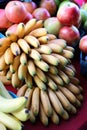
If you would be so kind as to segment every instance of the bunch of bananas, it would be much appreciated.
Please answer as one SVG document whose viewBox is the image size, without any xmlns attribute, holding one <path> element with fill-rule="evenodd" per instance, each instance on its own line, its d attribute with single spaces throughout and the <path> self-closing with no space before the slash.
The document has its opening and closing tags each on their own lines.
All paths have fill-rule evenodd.
<svg viewBox="0 0 87 130">
<path fill-rule="evenodd" d="M 33 123 L 35 121 L 35 117 L 39 114 L 41 120 L 44 125 L 48 125 L 48 117 L 51 117 L 52 121 L 57 124 L 58 124 L 59 120 L 59 116 L 60 116 L 64 119 L 68 119 L 69 117 L 68 111 L 70 113 L 76 113 L 76 107 L 80 106 L 83 99 L 83 97 L 81 93 L 82 89 L 79 83 L 79 81 L 75 76 L 76 71 L 71 61 L 74 55 L 74 48 L 67 45 L 66 41 L 62 39 L 58 39 L 55 35 L 51 34 L 48 34 L 46 29 L 43 26 L 43 20 L 37 20 L 33 18 L 25 24 L 23 23 L 19 23 L 17 27 L 15 32 L 10 32 L 8 29 L 6 32 L 6 37 L 1 39 L 0 42 L 0 71 L 2 71 L 5 75 L 7 79 L 11 81 L 13 87 L 19 88 L 18 89 L 18 95 L 22 96 L 26 95 L 29 99 L 28 100 L 27 106 L 30 111 L 30 119 Z"/>
<path fill-rule="evenodd" d="M 29 111 L 26 107 L 27 102 L 27 98 L 23 96 L 17 98 L 13 98 L 9 93 L 1 81 L 0 82 L 0 129 L 3 130 L 11 129 L 12 130 L 22 130 L 23 126 L 23 123 L 21 122 L 27 121 L 29 118 Z"/>
</svg>

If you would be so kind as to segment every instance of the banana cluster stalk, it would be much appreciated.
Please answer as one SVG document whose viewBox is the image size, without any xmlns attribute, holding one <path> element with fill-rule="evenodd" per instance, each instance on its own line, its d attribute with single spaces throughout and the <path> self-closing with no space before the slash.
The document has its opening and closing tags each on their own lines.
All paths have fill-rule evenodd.
<svg viewBox="0 0 87 130">
<path fill-rule="evenodd" d="M 16 32 L 14 34 L 8 31 L 6 31 L 6 38 L 3 39 L 0 44 L 0 48 L 2 51 L 0 54 L 0 71 L 4 72 L 4 77 L 5 75 L 10 82 L 11 82 L 12 86 L 18 89 L 18 95 L 20 96 L 24 96 L 28 97 L 27 105 L 26 106 L 30 112 L 30 118 L 29 118 L 31 122 L 35 122 L 37 114 L 38 116 L 39 114 L 41 122 L 45 125 L 49 124 L 48 123 L 49 118 L 51 119 L 53 123 L 57 124 L 59 123 L 59 119 L 60 117 L 66 120 L 67 119 L 69 118 L 69 114 L 75 113 L 77 112 L 77 108 L 81 106 L 81 102 L 83 99 L 82 91 L 82 87 L 80 86 L 79 79 L 76 78 L 76 72 L 75 68 L 72 64 L 72 59 L 74 56 L 74 48 L 67 45 L 66 41 L 62 39 L 58 39 L 55 35 L 51 34 L 48 34 L 47 30 L 44 28 L 43 24 L 44 24 L 42 20 L 38 20 L 38 21 L 34 18 L 30 20 L 25 24 L 22 23 L 18 24 Z M 16 116 L 21 115 L 18 113 L 12 113 L 16 115 Z M 24 110 L 20 112 L 23 113 L 27 110 Z M 45 106 L 43 105 L 48 104 Z"/>
</svg>

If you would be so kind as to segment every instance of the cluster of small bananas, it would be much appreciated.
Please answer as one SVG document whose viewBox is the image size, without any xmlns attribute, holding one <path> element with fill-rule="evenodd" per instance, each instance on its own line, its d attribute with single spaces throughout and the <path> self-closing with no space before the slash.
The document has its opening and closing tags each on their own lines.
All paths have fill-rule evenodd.
<svg viewBox="0 0 87 130">
<path fill-rule="evenodd" d="M 26 107 L 27 102 L 27 98 L 23 96 L 17 98 L 13 98 L 9 93 L 1 81 L 0 82 L 0 129 L 3 130 L 11 129 L 12 130 L 22 130 L 23 126 L 23 123 L 21 122 L 27 121 L 29 118 L 29 111 Z"/>
<path fill-rule="evenodd" d="M 71 61 L 74 55 L 74 48 L 67 45 L 66 41 L 62 39 L 58 39 L 55 35 L 51 34 L 48 34 L 46 29 L 43 26 L 43 21 L 41 20 L 37 21 L 36 19 L 31 19 L 30 21 L 25 24 L 23 23 L 18 24 L 17 28 L 15 33 L 13 33 L 8 30 L 6 32 L 6 36 L 8 36 L 0 40 L 0 49 L 2 50 L 0 53 L 0 70 L 4 72 L 8 80 L 11 80 L 12 86 L 16 87 L 16 88 L 20 89 L 20 87 L 24 85 L 28 87 L 29 91 L 28 95 L 31 91 L 37 91 L 38 95 L 38 96 L 34 98 L 35 102 L 32 104 L 36 105 L 36 110 L 38 106 L 39 108 L 40 106 L 40 112 L 34 112 L 36 116 L 39 113 L 44 116 L 40 116 L 42 121 L 44 125 L 49 124 L 44 122 L 44 118 L 45 116 L 47 121 L 49 116 L 51 116 L 53 121 L 56 113 L 57 120 L 58 119 L 59 119 L 57 114 L 61 115 L 64 119 L 68 119 L 69 116 L 66 110 L 67 109 L 71 110 L 74 114 L 76 111 L 75 107 L 70 103 L 74 103 L 76 106 L 80 106 L 81 102 L 77 99 L 80 97 L 82 98 L 81 92 L 80 90 L 81 88 L 79 84 L 79 80 L 75 77 L 75 73 L 76 71 Z M 41 104 L 43 105 L 38 105 L 34 103 L 39 101 L 37 101 L 39 97 L 39 93 L 41 93 Z M 63 108 L 66 106 L 62 106 L 62 104 L 66 104 L 68 102 L 70 109 L 69 107 Z M 44 105 L 47 104 L 46 109 L 49 108 L 45 114 L 44 113 L 45 110 Z M 43 95 L 46 95 L 46 99 L 47 103 L 43 102 L 45 101 Z M 63 97 L 60 96 L 62 93 Z M 48 97 L 49 94 L 49 99 Z"/>
</svg>

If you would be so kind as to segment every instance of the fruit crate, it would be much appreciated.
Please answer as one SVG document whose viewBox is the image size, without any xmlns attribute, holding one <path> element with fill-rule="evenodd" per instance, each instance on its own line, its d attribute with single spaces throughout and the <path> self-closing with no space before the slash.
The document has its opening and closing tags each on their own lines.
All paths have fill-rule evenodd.
<svg viewBox="0 0 87 130">
<path fill-rule="evenodd" d="M 87 77 L 87 63 L 86 56 L 81 50 L 80 55 L 80 73 L 85 76 Z"/>
</svg>

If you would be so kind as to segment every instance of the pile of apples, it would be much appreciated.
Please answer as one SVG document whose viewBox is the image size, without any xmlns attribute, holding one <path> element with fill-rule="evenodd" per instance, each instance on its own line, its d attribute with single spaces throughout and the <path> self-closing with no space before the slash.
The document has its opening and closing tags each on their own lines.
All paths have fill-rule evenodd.
<svg viewBox="0 0 87 130">
<path fill-rule="evenodd" d="M 68 45 L 73 45 L 76 41 L 80 39 L 80 34 L 79 29 L 81 22 L 81 18 L 80 9 L 77 4 L 68 0 L 40 0 L 38 3 L 38 4 L 31 0 L 25 0 L 21 1 L 17 0 L 12 0 L 7 3 L 4 9 L 0 9 L 0 31 L 8 29 L 15 24 L 17 24 L 21 22 L 25 23 L 29 21 L 30 19 L 35 18 L 38 20 L 43 20 L 44 22 L 44 27 L 47 29 L 48 33 L 51 33 L 62 39 L 66 40 Z"/>
</svg>

